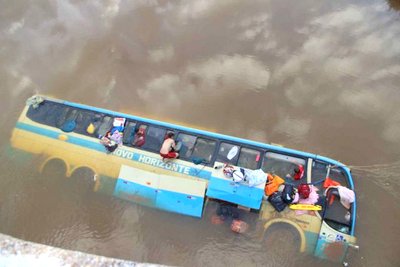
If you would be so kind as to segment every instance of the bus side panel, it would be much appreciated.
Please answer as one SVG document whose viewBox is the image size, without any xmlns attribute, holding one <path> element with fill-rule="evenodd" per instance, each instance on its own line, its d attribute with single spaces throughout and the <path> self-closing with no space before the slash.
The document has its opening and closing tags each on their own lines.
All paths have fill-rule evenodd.
<svg viewBox="0 0 400 267">
<path fill-rule="evenodd" d="M 126 200 L 139 204 L 151 207 L 154 207 L 156 204 L 156 195 L 157 189 L 145 186 L 129 181 L 122 179 L 118 179 L 115 188 L 114 192 L 114 196 Z"/>
<path fill-rule="evenodd" d="M 262 198 L 264 194 L 264 190 L 257 187 L 250 187 L 246 185 L 235 183 L 230 180 L 222 178 L 212 177 L 210 180 L 209 185 L 207 191 L 207 196 L 211 198 L 215 198 L 237 204 L 243 206 L 255 209 L 260 209 Z"/>
<path fill-rule="evenodd" d="M 166 175 L 160 175 L 159 185 L 158 189 L 157 198 L 157 207 L 161 209 L 197 217 L 201 217 L 203 208 L 204 198 L 206 185 L 206 181 L 187 178 L 179 178 L 174 176 Z"/>
<path fill-rule="evenodd" d="M 204 198 L 205 197 L 193 196 L 170 191 L 158 190 L 157 195 L 156 202 L 156 206 L 160 209 L 196 217 L 201 217 L 203 208 Z"/>
</svg>

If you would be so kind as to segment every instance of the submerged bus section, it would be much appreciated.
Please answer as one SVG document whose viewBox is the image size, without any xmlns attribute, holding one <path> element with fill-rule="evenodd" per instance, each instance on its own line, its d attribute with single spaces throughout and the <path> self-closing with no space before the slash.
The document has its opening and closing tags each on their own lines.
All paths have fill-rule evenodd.
<svg viewBox="0 0 400 267">
<path fill-rule="evenodd" d="M 91 186 L 93 191 L 106 193 L 131 202 L 172 212 L 201 218 L 208 205 L 216 202 L 225 207 L 239 209 L 256 214 L 258 228 L 249 230 L 258 231 L 261 237 L 274 225 L 284 225 L 293 229 L 299 236 L 299 250 L 331 261 L 343 261 L 349 247 L 355 246 L 356 239 L 354 233 L 356 218 L 356 203 L 355 199 L 346 207 L 342 206 L 343 198 L 342 189 L 355 191 L 350 169 L 340 162 L 318 155 L 277 146 L 167 123 L 80 104 L 41 96 L 34 96 L 28 100 L 12 133 L 11 144 L 16 151 L 30 158 L 36 163 L 39 171 L 43 171 L 52 164 L 61 162 L 67 177 L 83 169 L 89 170 L 93 177 Z M 266 186 L 270 181 L 251 186 L 243 182 L 236 182 L 226 174 L 224 166 L 230 166 L 247 173 L 258 170 L 280 177 L 293 188 L 307 183 L 318 202 L 319 210 L 295 210 L 288 207 L 279 212 L 266 195 Z M 109 133 L 116 118 L 123 119 L 120 144 L 114 152 L 108 154 L 104 146 L 99 142 L 99 138 Z M 173 132 L 181 147 L 179 159 L 164 161 L 159 154 L 159 150 L 167 132 Z M 296 166 L 301 166 L 303 173 L 300 180 L 291 179 L 290 174 Z M 140 147 L 135 145 L 135 139 L 139 128 L 145 135 L 145 141 Z"/>
</svg>

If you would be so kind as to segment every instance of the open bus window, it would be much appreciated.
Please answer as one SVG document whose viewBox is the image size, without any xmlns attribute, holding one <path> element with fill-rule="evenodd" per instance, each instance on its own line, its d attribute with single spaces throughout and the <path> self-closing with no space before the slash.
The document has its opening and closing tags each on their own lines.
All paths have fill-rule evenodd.
<svg viewBox="0 0 400 267">
<path fill-rule="evenodd" d="M 128 122 L 126 125 L 123 136 L 123 144 L 125 145 L 132 146 L 133 141 L 135 136 L 136 122 L 128 121 Z"/>
<path fill-rule="evenodd" d="M 159 151 L 164 140 L 165 139 L 166 131 L 164 128 L 161 128 L 153 126 L 149 126 L 147 132 L 146 137 L 146 141 L 144 145 L 142 147 L 147 150 L 157 152 Z"/>
<path fill-rule="evenodd" d="M 195 136 L 190 135 L 182 133 L 180 133 L 179 135 L 178 133 L 177 140 L 176 138 L 177 143 L 181 143 L 181 147 L 179 151 L 180 158 L 185 159 L 189 159 L 193 152 L 197 137 Z"/>
<path fill-rule="evenodd" d="M 248 169 L 254 170 L 258 168 L 261 157 L 261 152 L 253 149 L 246 148 L 242 148 L 240 151 L 240 153 L 237 165 L 240 167 Z"/>
<path fill-rule="evenodd" d="M 134 139 L 132 145 L 135 147 L 142 147 L 146 142 L 146 133 L 147 125 L 143 125 L 142 123 L 136 130 L 135 128 L 135 132 Z"/>
<path fill-rule="evenodd" d="M 273 173 L 283 178 L 284 177 L 288 174 L 289 174 L 293 173 L 293 170 L 300 164 L 304 166 L 305 168 L 305 161 L 304 159 L 277 153 L 273 152 L 267 152 L 264 157 L 262 168 L 263 171 L 269 173 Z"/>
<path fill-rule="evenodd" d="M 192 154 L 192 158 L 199 158 L 203 159 L 206 163 L 210 163 L 216 147 L 216 141 L 201 138 L 197 138 L 197 140 Z"/>
<path fill-rule="evenodd" d="M 236 165 L 238 157 L 239 157 L 239 147 L 236 145 L 231 144 L 227 143 L 221 143 L 219 149 L 219 150 L 216 161 L 227 163 L 234 165 Z"/>
</svg>

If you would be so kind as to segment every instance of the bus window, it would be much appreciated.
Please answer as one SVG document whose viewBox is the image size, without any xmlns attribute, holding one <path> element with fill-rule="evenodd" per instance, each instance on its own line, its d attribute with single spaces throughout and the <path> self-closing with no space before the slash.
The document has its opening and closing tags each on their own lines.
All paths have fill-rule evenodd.
<svg viewBox="0 0 400 267">
<path fill-rule="evenodd" d="M 74 131 L 75 132 L 80 134 L 89 135 L 89 134 L 87 131 L 87 129 L 90 123 L 92 123 L 93 119 L 95 118 L 95 114 L 94 112 L 79 110 L 78 109 L 78 113 L 76 117 L 76 127 Z"/>
<path fill-rule="evenodd" d="M 59 118 L 65 114 L 65 110 L 68 109 L 68 108 L 59 104 L 46 101 L 45 101 L 36 108 L 33 108 L 33 106 L 30 106 L 27 113 L 27 117 L 36 122 L 39 123 L 51 126 L 56 126 L 57 128 Z"/>
<path fill-rule="evenodd" d="M 104 116 L 102 120 L 98 127 L 97 126 L 96 132 L 97 136 L 105 136 L 106 133 L 110 130 L 111 130 L 113 118 L 109 116 Z"/>
<path fill-rule="evenodd" d="M 44 102 L 37 107 L 38 108 L 33 108 L 33 106 L 30 106 L 27 113 L 27 117 L 36 122 L 40 123 L 45 124 L 45 122 L 46 118 L 49 113 L 49 111 L 53 108 L 55 104 L 51 102 L 45 101 Z"/>
<path fill-rule="evenodd" d="M 123 139 L 123 144 L 125 145 L 132 146 L 133 141 L 134 139 L 136 126 L 136 122 L 128 121 L 124 130 Z"/>
<path fill-rule="evenodd" d="M 146 137 L 146 141 L 144 145 L 142 147 L 147 150 L 157 152 L 159 151 L 164 140 L 165 139 L 166 131 L 165 129 L 153 126 L 149 126 L 147 132 Z"/>
<path fill-rule="evenodd" d="M 197 142 L 196 143 L 192 154 L 192 158 L 199 158 L 204 159 L 205 162 L 210 163 L 216 147 L 216 141 L 201 138 L 197 138 Z"/>
<path fill-rule="evenodd" d="M 225 143 L 221 143 L 219 149 L 219 150 L 216 161 L 227 163 L 234 165 L 236 165 L 238 157 L 239 157 L 239 146 L 231 144 Z"/>
<path fill-rule="evenodd" d="M 304 166 L 304 168 L 306 168 L 304 159 L 290 156 L 273 152 L 267 152 L 264 157 L 263 163 L 262 165 L 262 169 L 264 172 L 273 173 L 283 178 L 287 175 L 293 173 L 294 168 L 295 168 L 300 164 Z"/>
<path fill-rule="evenodd" d="M 179 154 L 180 158 L 185 159 L 189 159 L 193 152 L 194 147 L 196 142 L 197 137 L 195 136 L 190 135 L 182 133 L 179 133 L 177 137 L 176 141 L 181 143 L 181 147 L 179 151 Z"/>
<path fill-rule="evenodd" d="M 134 139 L 132 145 L 135 147 L 141 147 L 145 144 L 146 140 L 146 133 L 147 125 L 141 125 L 136 129 L 135 130 Z"/>
<path fill-rule="evenodd" d="M 328 168 L 328 164 L 321 162 L 317 161 L 313 161 L 312 168 L 311 178 L 311 182 L 314 183 L 325 179 L 327 175 Z"/>
<path fill-rule="evenodd" d="M 260 152 L 256 150 L 247 148 L 242 148 L 240 151 L 240 153 L 237 165 L 244 168 L 254 170 L 258 168 L 261 157 Z"/>
<path fill-rule="evenodd" d="M 46 115 L 44 122 L 47 125 L 54 127 L 56 126 L 59 118 L 64 112 L 66 108 L 67 107 L 65 107 L 61 105 L 52 103 L 47 112 Z"/>
</svg>

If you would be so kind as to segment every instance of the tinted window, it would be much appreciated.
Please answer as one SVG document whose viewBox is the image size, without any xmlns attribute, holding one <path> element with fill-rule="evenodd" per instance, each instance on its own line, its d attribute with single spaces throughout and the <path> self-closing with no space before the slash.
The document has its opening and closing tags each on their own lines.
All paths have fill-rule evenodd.
<svg viewBox="0 0 400 267">
<path fill-rule="evenodd" d="M 89 125 L 93 121 L 95 117 L 95 113 L 93 112 L 81 110 L 78 110 L 78 113 L 76 117 L 76 127 L 74 131 L 74 132 L 82 134 L 89 135 L 89 134 L 87 131 L 87 129 Z"/>
<path fill-rule="evenodd" d="M 51 126 L 56 127 L 59 118 L 65 111 L 66 107 L 64 107 L 58 104 L 52 104 L 45 116 L 44 121 L 45 124 Z"/>
<path fill-rule="evenodd" d="M 296 168 L 298 164 L 299 164 L 303 165 L 305 170 L 305 161 L 304 159 L 276 153 L 272 152 L 267 152 L 264 157 L 262 168 L 264 172 L 274 173 L 279 176 L 283 178 L 288 174 L 292 174 L 294 169 Z"/>
<path fill-rule="evenodd" d="M 202 138 L 198 138 L 197 140 L 193 151 L 192 158 L 199 158 L 204 159 L 207 163 L 211 162 L 212 157 L 214 153 L 216 146 L 216 141 L 204 139 Z"/>
<path fill-rule="evenodd" d="M 239 154 L 240 147 L 236 145 L 225 143 L 221 143 L 219 149 L 219 150 L 216 161 L 227 163 L 234 165 L 236 165 Z"/>
<path fill-rule="evenodd" d="M 252 149 L 246 148 L 242 148 L 240 151 L 240 153 L 237 165 L 244 168 L 251 169 L 253 170 L 258 168 L 261 157 L 261 153 L 259 151 Z"/>
<path fill-rule="evenodd" d="M 328 167 L 329 166 L 325 163 L 316 161 L 313 161 L 312 168 L 312 170 L 311 181 L 314 182 L 320 181 L 326 178 Z"/>
<path fill-rule="evenodd" d="M 178 135 L 176 141 L 181 143 L 181 147 L 179 151 L 180 158 L 185 159 L 189 159 L 191 156 L 193 152 L 197 137 L 190 135 L 181 133 L 179 134 Z"/>
<path fill-rule="evenodd" d="M 126 126 L 124 130 L 123 140 L 123 144 L 130 146 L 132 145 L 134 139 L 136 126 L 136 122 L 133 122 L 129 121 L 126 125 Z"/>
<path fill-rule="evenodd" d="M 149 126 L 146 135 L 146 141 L 144 145 L 143 146 L 144 149 L 152 151 L 159 151 L 164 140 L 165 139 L 166 131 L 165 129 L 153 126 Z"/>
<path fill-rule="evenodd" d="M 47 101 L 42 102 L 37 108 L 32 108 L 34 107 L 30 106 L 27 113 L 27 117 L 38 123 L 45 124 L 51 126 L 59 127 L 59 120 L 67 113 L 68 109 L 68 107 L 55 103 Z"/>
<path fill-rule="evenodd" d="M 97 124 L 97 128 L 95 124 L 95 132 L 97 135 L 98 137 L 99 135 L 103 136 L 110 130 L 111 130 L 113 118 L 109 116 L 104 116 L 101 121 Z"/>
</svg>

